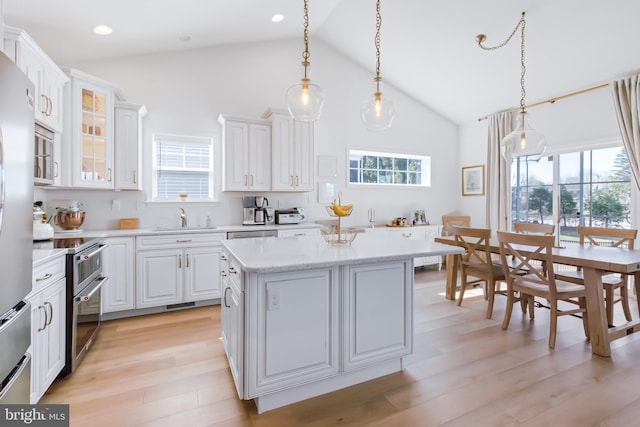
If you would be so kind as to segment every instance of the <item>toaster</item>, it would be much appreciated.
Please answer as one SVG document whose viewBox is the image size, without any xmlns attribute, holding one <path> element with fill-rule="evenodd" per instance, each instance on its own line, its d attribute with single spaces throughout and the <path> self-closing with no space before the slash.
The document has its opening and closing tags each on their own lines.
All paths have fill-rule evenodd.
<svg viewBox="0 0 640 427">
<path fill-rule="evenodd" d="M 281 210 L 275 210 L 275 224 L 298 224 L 304 221 L 304 214 L 300 213 L 298 209 L 294 208 L 293 209 Z"/>
</svg>

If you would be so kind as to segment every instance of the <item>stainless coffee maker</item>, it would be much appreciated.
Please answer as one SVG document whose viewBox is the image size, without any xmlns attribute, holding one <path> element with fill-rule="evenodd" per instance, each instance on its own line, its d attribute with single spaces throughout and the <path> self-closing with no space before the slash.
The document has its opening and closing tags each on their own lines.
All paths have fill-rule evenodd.
<svg viewBox="0 0 640 427">
<path fill-rule="evenodd" d="M 243 225 L 264 225 L 268 222 L 272 222 L 273 218 L 271 213 L 272 209 L 268 207 L 269 203 L 267 198 L 263 196 L 243 196 Z"/>
<path fill-rule="evenodd" d="M 262 196 L 255 196 L 255 203 L 254 222 L 257 224 L 266 224 L 267 220 L 267 213 L 266 206 L 268 206 L 268 199 Z"/>
</svg>

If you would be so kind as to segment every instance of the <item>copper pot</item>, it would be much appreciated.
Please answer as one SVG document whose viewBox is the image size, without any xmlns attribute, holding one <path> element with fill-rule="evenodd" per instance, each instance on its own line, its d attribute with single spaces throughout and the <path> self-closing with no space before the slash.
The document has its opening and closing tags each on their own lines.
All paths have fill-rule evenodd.
<svg viewBox="0 0 640 427">
<path fill-rule="evenodd" d="M 57 211 L 55 218 L 55 223 L 65 230 L 75 230 L 79 228 L 83 223 L 85 216 L 85 211 Z"/>
</svg>

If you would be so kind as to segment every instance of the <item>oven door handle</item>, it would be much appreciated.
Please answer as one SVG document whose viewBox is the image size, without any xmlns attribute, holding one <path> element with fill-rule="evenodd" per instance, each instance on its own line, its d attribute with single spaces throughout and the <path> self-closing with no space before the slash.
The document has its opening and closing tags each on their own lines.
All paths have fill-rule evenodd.
<svg viewBox="0 0 640 427">
<path fill-rule="evenodd" d="M 76 296 L 74 300 L 81 302 L 86 302 L 92 297 L 94 293 L 100 289 L 100 287 L 109 279 L 106 277 L 100 277 L 94 281 L 94 284 L 87 286 L 88 290 L 85 292 Z"/>
<path fill-rule="evenodd" d="M 96 250 L 88 254 L 81 254 L 77 256 L 77 259 L 87 260 L 100 252 L 105 249 L 108 245 L 104 244 L 101 244 Z"/>
</svg>

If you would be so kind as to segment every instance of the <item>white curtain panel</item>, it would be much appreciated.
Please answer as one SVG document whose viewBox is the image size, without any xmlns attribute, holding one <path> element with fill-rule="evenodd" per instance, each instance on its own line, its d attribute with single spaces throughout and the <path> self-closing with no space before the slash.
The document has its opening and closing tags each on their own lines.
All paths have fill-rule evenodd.
<svg viewBox="0 0 640 427">
<path fill-rule="evenodd" d="M 510 210 L 510 164 L 505 160 L 501 154 L 500 144 L 503 138 L 512 131 L 512 113 L 508 111 L 504 111 L 493 114 L 489 118 L 487 153 L 487 180 L 486 203 L 486 227 L 491 229 L 493 234 L 498 230 L 508 230 Z"/>
<path fill-rule="evenodd" d="M 635 75 L 612 81 L 610 85 L 611 89 L 618 122 L 623 142 L 627 152 L 631 169 L 634 177 L 637 188 L 640 189 L 640 75 Z"/>
</svg>

